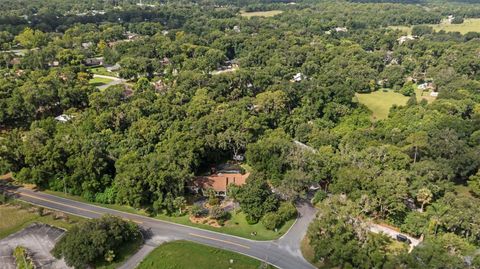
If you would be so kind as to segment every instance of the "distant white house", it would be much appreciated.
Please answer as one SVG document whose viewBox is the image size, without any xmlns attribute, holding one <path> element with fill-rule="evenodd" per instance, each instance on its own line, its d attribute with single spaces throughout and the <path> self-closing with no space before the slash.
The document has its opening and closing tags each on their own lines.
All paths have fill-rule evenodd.
<svg viewBox="0 0 480 269">
<path fill-rule="evenodd" d="M 239 33 L 241 32 L 240 27 L 237 25 L 236 24 L 233 28 L 233 31 Z"/>
<path fill-rule="evenodd" d="M 414 40 L 418 37 L 411 35 L 405 35 L 407 36 L 402 36 L 399 38 L 397 40 L 400 45 L 407 41 Z"/>
<path fill-rule="evenodd" d="M 306 78 L 305 75 L 302 74 L 302 73 L 298 73 L 294 75 L 291 81 L 294 82 L 299 82 Z"/>
<path fill-rule="evenodd" d="M 106 66 L 107 71 L 109 72 L 113 72 L 117 71 L 122 67 L 117 63 L 114 65 L 112 65 Z"/>
<path fill-rule="evenodd" d="M 60 122 L 64 122 L 62 123 L 70 121 L 72 118 L 73 117 L 65 114 L 62 114 L 54 118 L 56 120 Z"/>
<path fill-rule="evenodd" d="M 433 83 L 429 82 L 425 82 L 427 83 L 423 83 L 419 85 L 418 84 L 418 89 L 423 90 L 433 90 L 434 88 Z"/>
<path fill-rule="evenodd" d="M 346 32 L 349 30 L 345 27 L 336 27 L 334 30 L 337 32 Z"/>
<path fill-rule="evenodd" d="M 447 18 L 447 22 L 450 23 L 452 23 L 455 18 L 453 15 L 449 15 Z"/>
<path fill-rule="evenodd" d="M 81 44 L 82 48 L 86 49 L 90 48 L 93 44 L 93 42 L 84 42 Z"/>
</svg>

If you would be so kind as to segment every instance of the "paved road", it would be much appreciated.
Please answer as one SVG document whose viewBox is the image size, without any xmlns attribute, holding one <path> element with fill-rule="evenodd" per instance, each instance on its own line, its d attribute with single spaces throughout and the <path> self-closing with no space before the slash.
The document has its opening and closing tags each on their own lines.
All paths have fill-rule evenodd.
<svg viewBox="0 0 480 269">
<path fill-rule="evenodd" d="M 100 90 L 102 90 L 114 85 L 122 84 L 126 83 L 126 80 L 116 77 L 112 76 L 108 76 L 104 75 L 94 74 L 93 77 L 96 78 L 100 78 L 111 79 L 112 81 L 104 85 L 103 85 L 96 87 Z"/>
<path fill-rule="evenodd" d="M 310 269 L 314 267 L 304 259 L 300 252 L 300 242 L 305 234 L 308 224 L 315 216 L 315 209 L 306 202 L 299 202 L 298 207 L 299 213 L 299 217 L 288 233 L 278 240 L 268 241 L 257 241 L 183 225 L 155 219 L 139 215 L 122 212 L 106 208 L 84 203 L 22 188 L 18 188 L 16 192 L 19 199 L 56 210 L 89 218 L 98 218 L 105 214 L 109 214 L 132 220 L 142 226 L 150 229 L 153 235 L 152 239 L 147 241 L 147 245 L 142 251 L 146 256 L 158 242 L 154 241 L 157 236 L 161 241 L 180 240 L 187 240 L 204 244 L 219 248 L 241 253 L 245 255 L 253 257 L 282 269 Z M 142 259 L 141 253 L 134 260 L 129 262 L 137 263 Z M 130 269 L 134 264 L 130 264 Z"/>
</svg>

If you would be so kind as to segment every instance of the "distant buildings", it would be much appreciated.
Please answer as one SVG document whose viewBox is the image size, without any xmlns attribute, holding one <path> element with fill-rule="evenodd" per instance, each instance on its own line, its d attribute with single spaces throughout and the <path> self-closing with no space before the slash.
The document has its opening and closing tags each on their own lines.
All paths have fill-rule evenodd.
<svg viewBox="0 0 480 269">
<path fill-rule="evenodd" d="M 56 120 L 63 123 L 70 121 L 72 118 L 73 117 L 65 114 L 62 114 L 54 118 Z"/>
<path fill-rule="evenodd" d="M 301 73 L 296 73 L 298 74 L 295 74 L 291 80 L 291 82 L 299 82 L 306 78 L 306 76 Z"/>
<path fill-rule="evenodd" d="M 414 40 L 418 37 L 410 35 L 405 35 L 407 36 L 402 36 L 399 38 L 397 40 L 400 45 L 406 42 L 407 41 Z"/>
</svg>

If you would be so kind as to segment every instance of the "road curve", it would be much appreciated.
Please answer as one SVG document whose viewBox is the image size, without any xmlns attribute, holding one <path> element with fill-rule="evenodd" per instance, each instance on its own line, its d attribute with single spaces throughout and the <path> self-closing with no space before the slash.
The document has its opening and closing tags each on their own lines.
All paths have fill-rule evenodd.
<svg viewBox="0 0 480 269">
<path fill-rule="evenodd" d="M 299 216 L 297 220 L 287 233 L 278 240 L 266 241 L 256 241 L 235 236 L 183 225 L 139 215 L 123 212 L 63 198 L 52 195 L 23 188 L 19 188 L 15 190 L 17 198 L 40 206 L 88 218 L 98 218 L 105 214 L 115 215 L 123 218 L 131 220 L 148 229 L 152 232 L 153 238 L 157 237 L 164 238 L 164 241 L 177 240 L 186 240 L 204 244 L 211 246 L 236 252 L 258 259 L 279 268 L 286 269 L 310 269 L 315 268 L 302 257 L 300 250 L 300 242 L 304 235 L 309 222 L 315 217 L 315 209 L 308 203 L 304 201 L 298 203 Z"/>
</svg>

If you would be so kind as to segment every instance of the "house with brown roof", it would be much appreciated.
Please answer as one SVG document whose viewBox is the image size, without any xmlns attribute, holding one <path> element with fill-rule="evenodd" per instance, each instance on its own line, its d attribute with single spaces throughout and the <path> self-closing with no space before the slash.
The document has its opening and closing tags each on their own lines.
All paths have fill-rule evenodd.
<svg viewBox="0 0 480 269">
<path fill-rule="evenodd" d="M 216 169 L 212 169 L 211 174 L 206 176 L 196 176 L 186 187 L 193 192 L 202 194 L 203 195 L 207 195 L 207 191 L 210 189 L 214 190 L 217 196 L 227 197 L 227 192 L 228 186 L 231 185 L 241 186 L 245 184 L 248 177 L 250 173 L 242 173 L 242 171 L 235 169 L 229 169 L 230 167 L 217 171 Z"/>
</svg>

